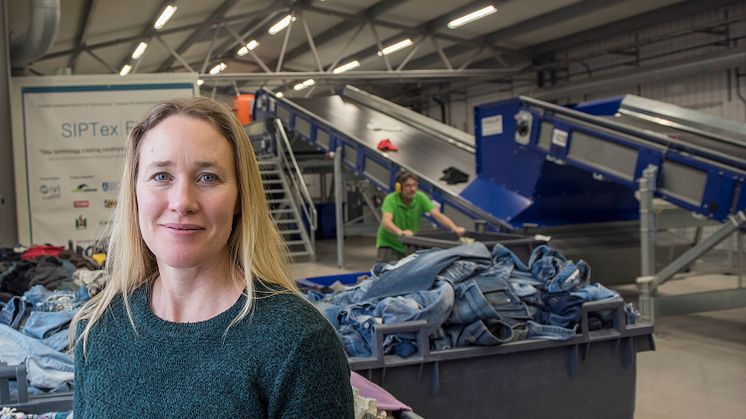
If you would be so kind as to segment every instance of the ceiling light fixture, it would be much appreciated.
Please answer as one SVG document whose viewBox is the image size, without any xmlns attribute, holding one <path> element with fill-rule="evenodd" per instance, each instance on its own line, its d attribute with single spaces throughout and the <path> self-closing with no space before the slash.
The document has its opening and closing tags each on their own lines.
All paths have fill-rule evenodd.
<svg viewBox="0 0 746 419">
<path fill-rule="evenodd" d="M 332 71 L 334 74 L 338 74 L 343 73 L 352 69 L 359 67 L 360 65 L 359 61 L 355 60 L 350 62 L 336 68 Z"/>
<path fill-rule="evenodd" d="M 278 98 L 280 98 L 284 97 L 284 96 L 283 92 L 277 92 L 275 96 Z"/>
<path fill-rule="evenodd" d="M 146 42 L 140 42 L 131 56 L 132 59 L 139 59 L 144 53 L 148 45 Z"/>
<path fill-rule="evenodd" d="M 163 11 L 159 17 L 154 24 L 154 28 L 157 30 L 161 30 L 173 15 L 177 9 L 177 7 L 172 5 L 168 5 Z"/>
<path fill-rule="evenodd" d="M 125 64 L 122 68 L 119 74 L 119 75 L 123 77 L 129 74 L 129 73 L 132 69 L 132 66 L 128 64 Z"/>
<path fill-rule="evenodd" d="M 294 85 L 293 89 L 297 91 L 299 91 L 314 85 L 315 84 L 315 80 L 313 79 L 309 79 L 301 83 Z"/>
<path fill-rule="evenodd" d="M 256 40 L 252 40 L 243 47 L 238 50 L 237 55 L 241 56 L 245 56 L 249 51 L 253 51 L 259 44 Z"/>
<path fill-rule="evenodd" d="M 198 86 L 201 86 L 205 83 L 204 80 L 200 79 L 199 78 L 197 82 Z"/>
<path fill-rule="evenodd" d="M 408 38 L 404 40 L 384 48 L 380 51 L 376 52 L 378 56 L 388 55 L 392 53 L 413 45 L 413 43 L 411 39 Z"/>
<path fill-rule="evenodd" d="M 227 68 L 227 66 L 225 63 L 221 62 L 209 70 L 209 74 L 211 75 L 215 75 L 221 72 Z"/>
<path fill-rule="evenodd" d="M 453 29 L 462 26 L 466 24 L 497 12 L 497 9 L 492 5 L 486 7 L 453 20 L 447 24 L 448 28 Z"/>
<path fill-rule="evenodd" d="M 272 26 L 270 28 L 267 32 L 271 35 L 274 35 L 281 31 L 287 27 L 288 27 L 291 21 L 295 21 L 297 19 L 291 15 L 288 15 L 276 23 Z"/>
</svg>

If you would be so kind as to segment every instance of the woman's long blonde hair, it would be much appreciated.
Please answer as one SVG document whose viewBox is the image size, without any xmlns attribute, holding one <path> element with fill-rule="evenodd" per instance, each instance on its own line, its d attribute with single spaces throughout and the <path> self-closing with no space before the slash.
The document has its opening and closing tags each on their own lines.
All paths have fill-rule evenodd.
<svg viewBox="0 0 746 419">
<path fill-rule="evenodd" d="M 139 162 L 140 146 L 146 133 L 170 116 L 181 115 L 205 121 L 211 124 L 228 140 L 232 147 L 237 175 L 239 211 L 227 244 L 232 264 L 240 274 L 247 297 L 245 305 L 229 327 L 242 320 L 250 313 L 254 296 L 254 279 L 272 284 L 296 293 L 297 287 L 288 274 L 287 248 L 271 218 L 267 204 L 256 158 L 248 136 L 236 118 L 227 106 L 211 99 L 200 97 L 169 100 L 154 107 L 130 132 L 125 147 L 125 158 L 117 207 L 114 213 L 106 267 L 109 278 L 106 286 L 101 293 L 85 304 L 73 320 L 70 330 L 71 344 L 78 344 L 82 339 L 84 352 L 91 330 L 117 296 L 121 295 L 130 321 L 135 328 L 128 297 L 139 287 L 152 284 L 158 274 L 155 256 L 146 245 L 141 234 L 138 221 L 138 209 L 135 191 Z M 76 327 L 80 321 L 86 321 L 85 327 L 76 341 Z"/>
</svg>

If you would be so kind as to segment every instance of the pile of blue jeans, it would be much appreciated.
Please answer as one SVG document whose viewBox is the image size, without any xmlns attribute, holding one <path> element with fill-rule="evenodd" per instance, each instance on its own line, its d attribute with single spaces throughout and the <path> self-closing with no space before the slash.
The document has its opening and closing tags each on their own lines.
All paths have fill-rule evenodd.
<svg viewBox="0 0 746 419">
<path fill-rule="evenodd" d="M 341 292 L 326 294 L 311 290 L 306 295 L 337 330 L 350 357 L 372 356 L 376 325 L 426 320 L 431 349 L 439 350 L 468 346 L 487 346 L 527 339 L 567 340 L 575 336 L 583 302 L 620 297 L 617 293 L 597 284 L 590 284 L 590 268 L 587 263 L 568 261 L 560 252 L 545 245 L 535 248 L 527 264 L 523 263 L 511 250 L 499 244 L 490 251 L 484 244 L 478 242 L 447 249 L 430 249 L 417 252 L 394 264 L 380 263 L 373 266 L 368 279 Z M 384 337 L 383 353 L 406 357 L 417 351 L 417 339 L 415 333 L 398 333 Z M 638 315 L 633 306 L 627 305 L 627 322 L 634 322 Z M 592 327 L 604 327 L 609 320 L 602 317 L 591 322 Z"/>
<path fill-rule="evenodd" d="M 68 343 L 68 330 L 70 322 L 79 309 L 90 298 L 87 287 L 81 287 L 76 291 L 59 290 L 51 291 L 41 285 L 35 285 L 21 296 L 14 296 L 6 303 L 0 305 L 0 361 L 10 365 L 26 364 L 28 377 L 29 389 L 32 394 L 50 391 L 61 391 L 70 390 L 74 375 L 74 366 L 72 356 L 63 352 Z"/>
</svg>

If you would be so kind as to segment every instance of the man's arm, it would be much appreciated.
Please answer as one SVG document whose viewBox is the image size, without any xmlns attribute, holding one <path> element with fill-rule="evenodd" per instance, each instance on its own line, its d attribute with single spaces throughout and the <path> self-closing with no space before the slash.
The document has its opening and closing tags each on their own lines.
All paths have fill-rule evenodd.
<svg viewBox="0 0 746 419">
<path fill-rule="evenodd" d="M 386 230 L 397 236 L 412 236 L 414 233 L 410 230 L 403 230 L 396 226 L 393 221 L 393 213 L 384 211 L 382 214 L 382 227 Z"/>
<path fill-rule="evenodd" d="M 436 207 L 435 207 L 429 211 L 429 215 L 430 215 L 438 222 L 443 225 L 447 228 L 452 232 L 456 233 L 457 235 L 461 236 L 465 233 L 465 229 L 455 224 L 450 218 L 445 215 Z"/>
</svg>

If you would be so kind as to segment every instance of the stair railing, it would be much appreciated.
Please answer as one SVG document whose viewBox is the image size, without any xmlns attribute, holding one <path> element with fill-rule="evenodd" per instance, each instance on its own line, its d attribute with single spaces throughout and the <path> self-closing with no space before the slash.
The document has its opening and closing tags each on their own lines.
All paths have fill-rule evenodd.
<svg viewBox="0 0 746 419">
<path fill-rule="evenodd" d="M 305 183 L 285 130 L 280 119 L 275 119 L 277 130 L 281 139 L 276 141 L 277 146 L 276 148 L 278 156 L 281 160 L 284 167 L 288 168 L 289 175 L 294 193 L 300 199 L 301 207 L 304 215 L 308 221 L 311 230 L 309 234 L 312 245 L 315 239 L 315 232 L 318 227 L 318 216 L 317 211 L 309 191 Z"/>
</svg>

